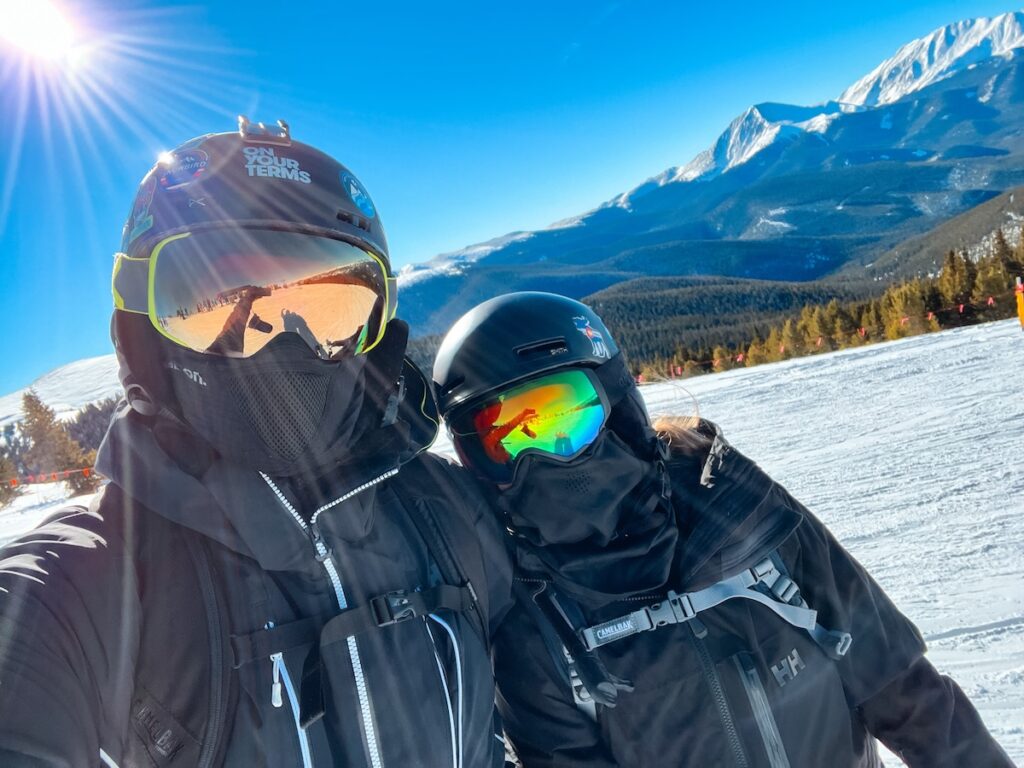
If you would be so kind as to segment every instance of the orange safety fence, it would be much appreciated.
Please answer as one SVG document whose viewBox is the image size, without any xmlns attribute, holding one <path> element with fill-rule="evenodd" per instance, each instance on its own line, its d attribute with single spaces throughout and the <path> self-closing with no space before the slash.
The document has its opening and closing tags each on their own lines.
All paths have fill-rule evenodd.
<svg viewBox="0 0 1024 768">
<path fill-rule="evenodd" d="M 90 467 L 83 468 L 70 469 L 48 472 L 41 472 L 18 477 L 13 477 L 3 481 L 3 483 L 13 488 L 24 485 L 50 483 L 70 479 L 71 476 L 80 474 L 84 477 L 89 477 L 97 473 Z"/>
</svg>

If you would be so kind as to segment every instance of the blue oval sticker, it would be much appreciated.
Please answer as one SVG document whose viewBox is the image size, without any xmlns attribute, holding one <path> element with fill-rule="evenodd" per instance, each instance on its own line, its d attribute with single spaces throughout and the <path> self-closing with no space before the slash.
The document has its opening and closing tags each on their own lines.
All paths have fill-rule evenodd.
<svg viewBox="0 0 1024 768">
<path fill-rule="evenodd" d="M 349 172 L 343 171 L 340 176 L 342 185 L 349 196 L 358 209 L 367 217 L 373 219 L 376 214 L 374 205 L 365 189 L 358 180 Z"/>
</svg>

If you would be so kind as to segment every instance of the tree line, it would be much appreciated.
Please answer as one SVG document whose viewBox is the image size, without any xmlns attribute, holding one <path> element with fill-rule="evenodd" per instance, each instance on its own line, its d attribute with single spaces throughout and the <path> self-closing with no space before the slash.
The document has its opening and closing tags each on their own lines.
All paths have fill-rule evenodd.
<svg viewBox="0 0 1024 768">
<path fill-rule="evenodd" d="M 634 372 L 648 380 L 681 375 L 690 375 L 754 365 L 937 331 L 941 329 L 1007 318 L 1016 314 L 1013 296 L 1014 276 L 1024 275 L 1024 235 L 1013 248 L 1001 228 L 996 232 L 986 254 L 973 261 L 965 251 L 949 250 L 938 276 L 916 278 L 891 285 L 880 296 L 847 302 L 834 298 L 826 302 L 807 302 L 798 312 L 779 319 L 764 331 L 756 330 L 744 339 L 734 343 L 698 344 L 677 343 L 672 349 L 646 357 L 633 357 Z"/>
</svg>

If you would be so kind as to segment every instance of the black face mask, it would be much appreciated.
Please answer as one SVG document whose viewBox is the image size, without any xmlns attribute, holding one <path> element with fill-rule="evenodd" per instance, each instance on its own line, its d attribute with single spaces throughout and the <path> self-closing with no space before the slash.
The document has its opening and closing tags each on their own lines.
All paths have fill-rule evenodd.
<svg viewBox="0 0 1024 768">
<path fill-rule="evenodd" d="M 166 351 L 169 379 L 183 419 L 223 457 L 238 464 L 281 477 L 326 466 L 339 456 L 352 439 L 363 405 L 366 355 L 335 361 L 322 361 L 297 334 L 283 334 L 250 358 L 231 358 L 200 354 L 176 346 Z"/>
<path fill-rule="evenodd" d="M 611 431 L 606 428 L 584 454 L 570 462 L 561 462 L 536 454 L 523 457 L 511 486 L 499 494 L 496 503 L 527 550 L 542 562 L 545 570 L 564 591 L 589 602 L 613 599 L 656 589 L 665 584 L 669 576 L 678 535 L 661 461 L 640 459 Z"/>
</svg>

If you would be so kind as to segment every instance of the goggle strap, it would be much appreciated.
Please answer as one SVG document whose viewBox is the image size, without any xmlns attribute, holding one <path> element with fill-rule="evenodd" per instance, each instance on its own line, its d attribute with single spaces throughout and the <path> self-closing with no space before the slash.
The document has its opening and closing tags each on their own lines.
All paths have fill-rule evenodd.
<svg viewBox="0 0 1024 768">
<path fill-rule="evenodd" d="M 112 279 L 112 290 L 115 309 L 142 314 L 148 314 L 148 290 L 150 258 L 132 258 L 123 253 L 117 253 L 115 257 L 115 262 Z"/>
</svg>

